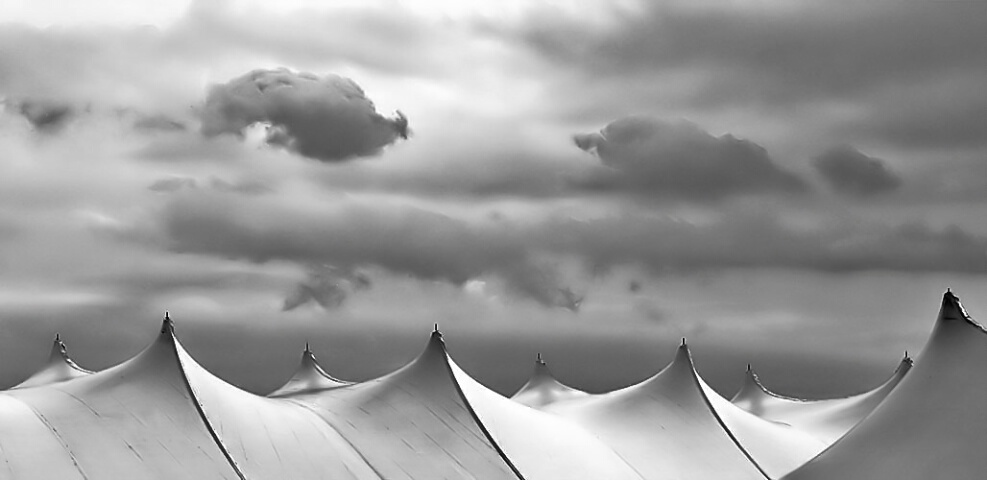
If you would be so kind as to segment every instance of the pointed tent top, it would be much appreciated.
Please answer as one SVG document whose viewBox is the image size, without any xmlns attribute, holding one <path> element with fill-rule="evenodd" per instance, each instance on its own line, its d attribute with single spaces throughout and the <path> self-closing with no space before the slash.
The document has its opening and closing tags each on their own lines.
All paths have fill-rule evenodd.
<svg viewBox="0 0 987 480">
<path fill-rule="evenodd" d="M 938 322 L 955 321 L 963 321 L 972 325 L 987 334 L 987 328 L 974 320 L 966 311 L 962 305 L 959 298 L 948 289 L 943 296 L 942 306 L 940 310 Z"/>
<path fill-rule="evenodd" d="M 50 356 L 52 358 L 59 356 L 66 360 L 68 359 L 66 345 L 60 340 L 60 336 L 57 332 L 54 340 Z"/>
<path fill-rule="evenodd" d="M 166 311 L 165 316 L 162 323 L 161 332 L 163 334 L 169 333 L 174 335 L 174 324 L 172 319 L 171 319 L 168 311 Z"/>
<path fill-rule="evenodd" d="M 536 356 L 536 363 L 541 365 L 545 365 L 546 363 L 543 359 L 542 355 L 539 351 Z"/>
<path fill-rule="evenodd" d="M 442 340 L 442 335 L 441 331 L 440 331 L 437 323 L 435 323 L 434 326 L 431 336 L 434 339 Z"/>
<path fill-rule="evenodd" d="M 686 337 L 682 337 L 681 340 L 681 347 L 686 347 L 687 345 Z"/>
<path fill-rule="evenodd" d="M 306 341 L 303 353 L 311 354 L 312 352 L 310 348 L 310 345 L 308 341 Z"/>
<path fill-rule="evenodd" d="M 747 371 L 748 373 L 752 373 L 752 366 L 749 362 L 747 365 Z"/>
</svg>

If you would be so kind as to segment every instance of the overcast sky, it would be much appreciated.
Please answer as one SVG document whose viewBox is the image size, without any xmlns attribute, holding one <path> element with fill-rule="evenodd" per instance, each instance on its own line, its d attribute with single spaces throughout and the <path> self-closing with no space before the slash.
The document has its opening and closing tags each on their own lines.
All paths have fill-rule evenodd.
<svg viewBox="0 0 987 480">
<path fill-rule="evenodd" d="M 522 384 L 540 350 L 562 381 L 595 391 L 643 379 L 670 360 L 680 337 L 687 336 L 700 371 L 726 394 L 738 386 L 749 361 L 769 386 L 793 393 L 844 395 L 889 377 L 904 350 L 920 351 L 947 286 L 956 291 L 974 317 L 987 316 L 987 5 L 980 1 L 479 1 L 183 1 L 127 2 L 62 0 L 53 2 L 5 1 L 0 10 L 0 385 L 14 384 L 40 365 L 57 330 L 81 365 L 99 369 L 123 360 L 147 344 L 167 309 L 190 352 L 214 373 L 256 392 L 272 389 L 289 376 L 307 339 L 328 370 L 354 381 L 389 371 L 415 356 L 438 321 L 455 359 L 482 382 L 507 393 Z"/>
</svg>

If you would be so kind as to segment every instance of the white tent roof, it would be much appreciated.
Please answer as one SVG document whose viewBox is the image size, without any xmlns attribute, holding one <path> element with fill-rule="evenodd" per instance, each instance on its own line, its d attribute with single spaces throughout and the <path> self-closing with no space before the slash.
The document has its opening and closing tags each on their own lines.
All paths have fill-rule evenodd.
<svg viewBox="0 0 987 480">
<path fill-rule="evenodd" d="M 351 384 L 333 377 L 322 368 L 308 344 L 306 343 L 299 365 L 292 377 L 283 385 L 268 395 L 270 397 L 284 397 L 296 394 L 336 388 Z"/>
<path fill-rule="evenodd" d="M 787 476 L 785 480 L 842 479 L 896 480 L 959 479 L 981 479 L 987 471 L 987 367 L 987 330 L 967 315 L 956 296 L 947 291 L 933 332 L 914 368 L 875 410 L 834 445 L 804 466 Z"/>
<path fill-rule="evenodd" d="M 367 382 L 341 385 L 323 372 L 307 348 L 300 369 L 277 398 L 259 397 L 227 383 L 200 367 L 178 342 L 167 316 L 156 339 L 135 357 L 109 369 L 89 374 L 64 370 L 69 363 L 58 338 L 48 366 L 32 379 L 48 379 L 0 393 L 0 479 L 309 479 L 640 480 L 725 479 L 760 480 L 785 476 L 785 480 L 979 478 L 987 468 L 987 414 L 987 331 L 967 316 L 955 296 L 947 291 L 934 332 L 916 366 L 894 388 L 895 378 L 872 392 L 832 403 L 860 415 L 861 405 L 887 395 L 883 403 L 831 447 L 800 430 L 756 416 L 716 394 L 697 373 L 684 340 L 671 363 L 650 379 L 614 392 L 557 400 L 537 410 L 506 398 L 477 383 L 449 357 L 440 333 L 433 332 L 422 354 L 400 370 Z"/>
<path fill-rule="evenodd" d="M 448 357 L 441 334 L 435 331 L 419 357 L 398 371 L 371 381 L 321 392 L 291 396 L 290 401 L 304 405 L 332 425 L 363 454 L 367 461 L 385 478 L 406 479 L 436 478 L 517 479 L 561 478 L 570 479 L 641 479 L 638 475 L 608 447 L 584 431 L 559 419 L 518 404 L 491 391 L 468 376 Z"/>
<path fill-rule="evenodd" d="M 558 381 L 551 373 L 540 353 L 535 360 L 534 372 L 530 378 L 511 398 L 513 400 L 524 405 L 537 408 L 559 401 L 588 395 L 588 393 L 568 386 Z"/>
<path fill-rule="evenodd" d="M 836 441 L 878 406 L 906 375 L 913 363 L 906 353 L 890 378 L 880 385 L 868 391 L 859 394 L 841 398 L 821 399 L 802 399 L 780 395 L 765 388 L 749 365 L 745 383 L 730 402 L 762 418 L 790 425 L 811 435 L 829 445 Z"/>
<path fill-rule="evenodd" d="M 13 389 L 26 388 L 55 383 L 91 374 L 92 372 L 80 367 L 68 356 L 65 344 L 61 341 L 60 336 L 56 334 L 49 356 L 48 360 L 44 366 L 18 385 L 12 387 Z"/>
<path fill-rule="evenodd" d="M 198 365 L 175 339 L 171 321 L 166 319 L 157 340 L 133 358 L 112 368 L 80 378 L 32 388 L 13 390 L 0 394 L 0 425 L 5 425 L 0 441 L 10 478 L 153 479 L 334 478 L 359 479 L 380 479 L 362 459 L 335 431 L 310 412 L 291 403 L 259 397 L 239 389 L 215 377 Z M 6 447 L 19 442 L 33 448 L 32 455 L 11 455 Z"/>
<path fill-rule="evenodd" d="M 688 348 L 683 341 L 673 361 L 656 375 L 638 384 L 613 392 L 550 404 L 544 409 L 572 421 L 598 436 L 646 478 L 693 479 L 762 479 L 785 473 L 806 460 L 823 447 L 817 442 L 796 432 L 760 419 L 734 406 L 711 390 L 695 371 Z"/>
</svg>

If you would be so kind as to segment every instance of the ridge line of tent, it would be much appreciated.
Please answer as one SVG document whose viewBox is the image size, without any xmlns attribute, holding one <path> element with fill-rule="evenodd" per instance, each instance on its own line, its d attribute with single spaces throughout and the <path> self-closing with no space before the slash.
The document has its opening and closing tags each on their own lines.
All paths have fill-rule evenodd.
<svg viewBox="0 0 987 480">
<path fill-rule="evenodd" d="M 768 480 L 773 480 L 747 449 L 742 444 L 730 428 L 725 423 L 707 396 L 705 391 L 700 383 L 699 375 L 695 368 L 690 351 L 683 338 L 682 344 L 679 348 L 685 349 L 688 364 L 694 384 L 706 406 L 723 430 L 735 445 L 753 465 L 762 476 Z"/>
<path fill-rule="evenodd" d="M 177 345 L 178 341 L 174 333 L 174 325 L 167 313 L 161 328 L 161 335 L 167 335 L 169 341 L 169 345 L 177 363 L 182 381 L 190 396 L 190 399 L 204 425 L 212 438 L 230 465 L 236 475 L 242 480 L 247 480 L 246 476 L 238 465 L 207 416 L 190 381 L 178 351 Z"/>
<path fill-rule="evenodd" d="M 457 394 L 462 401 L 467 411 L 476 424 L 495 450 L 519 480 L 525 480 L 525 478 L 493 436 L 486 426 L 481 420 L 464 392 L 455 375 L 450 364 L 450 358 L 445 346 L 442 335 L 438 330 L 436 325 L 436 329 L 432 334 L 433 339 L 437 340 L 440 346 L 443 359 L 443 363 L 446 373 L 448 374 Z"/>
</svg>

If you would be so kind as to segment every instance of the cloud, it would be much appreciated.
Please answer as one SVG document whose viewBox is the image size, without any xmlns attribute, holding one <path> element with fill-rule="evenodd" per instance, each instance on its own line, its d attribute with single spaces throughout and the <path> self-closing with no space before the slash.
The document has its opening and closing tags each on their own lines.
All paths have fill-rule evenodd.
<svg viewBox="0 0 987 480">
<path fill-rule="evenodd" d="M 900 187 L 902 182 L 901 178 L 887 167 L 883 160 L 865 155 L 855 148 L 845 145 L 831 148 L 813 160 L 813 166 L 834 191 L 848 195 L 862 197 L 876 195 L 893 191 Z"/>
<path fill-rule="evenodd" d="M 522 40 L 549 59 L 603 76 L 619 77 L 649 72 L 714 68 L 720 74 L 709 81 L 732 88 L 734 95 L 722 96 L 728 103 L 745 99 L 737 92 L 757 93 L 761 100 L 799 100 L 807 97 L 853 95 L 888 82 L 970 68 L 983 71 L 982 31 L 986 23 L 978 7 L 966 2 L 927 3 L 905 0 L 867 3 L 840 1 L 821 4 L 813 2 L 792 2 L 787 6 L 750 4 L 699 6 L 686 2 L 642 2 L 636 12 L 613 12 L 610 22 L 590 26 L 584 19 L 555 12 L 530 18 L 520 31 Z M 935 35 L 914 35 L 915 31 L 939 33 Z M 512 38 L 520 32 L 511 30 L 504 33 Z"/>
<path fill-rule="evenodd" d="M 958 226 L 936 229 L 922 223 L 883 225 L 870 221 L 854 221 L 840 217 L 817 222 L 812 227 L 796 226 L 766 212 L 737 210 L 713 221 L 698 223 L 634 212 L 586 221 L 559 219 L 543 223 L 536 235 L 541 248 L 559 254 L 570 254 L 582 259 L 592 271 L 603 271 L 618 266 L 640 266 L 658 275 L 716 272 L 750 269 L 779 269 L 833 273 L 853 273 L 866 271 L 987 274 L 987 237 L 972 233 Z"/>
<path fill-rule="evenodd" d="M 161 131 L 168 132 L 185 131 L 188 127 L 182 122 L 162 114 L 154 114 L 152 115 L 138 115 L 133 124 L 136 129 L 144 131 Z"/>
<path fill-rule="evenodd" d="M 377 113 L 374 105 L 354 81 L 335 75 L 318 76 L 308 73 L 299 73 L 284 69 L 271 70 L 255 70 L 229 82 L 211 87 L 202 108 L 202 133 L 207 136 L 226 134 L 243 135 L 247 128 L 258 123 L 267 124 L 267 142 L 307 157 L 326 162 L 341 162 L 352 158 L 376 155 L 399 138 L 407 138 L 409 133 L 407 118 L 399 112 L 394 118 L 387 118 Z"/>
<path fill-rule="evenodd" d="M 186 192 L 168 204 L 155 232 L 121 232 L 120 238 L 144 239 L 176 252 L 202 254 L 261 263 L 278 260 L 294 262 L 299 265 L 330 265 L 328 280 L 311 279 L 301 287 L 286 305 L 298 305 L 323 298 L 328 306 L 340 298 L 339 281 L 354 282 L 354 276 L 340 276 L 339 272 L 354 272 L 361 268 L 379 268 L 396 275 L 460 285 L 474 279 L 493 277 L 503 282 L 507 293 L 545 305 L 577 310 L 582 297 L 572 292 L 550 266 L 538 260 L 514 229 L 484 226 L 418 208 L 367 204 L 362 202 L 349 202 L 319 207 L 284 204 L 264 197 L 238 201 L 205 192 Z"/>
<path fill-rule="evenodd" d="M 520 297 L 531 299 L 546 307 L 558 307 L 574 312 L 578 312 L 585 296 L 575 293 L 571 288 L 563 286 L 559 278 L 559 273 L 554 269 L 546 265 L 537 265 L 529 263 L 519 263 L 501 271 L 508 292 Z"/>
<path fill-rule="evenodd" d="M 160 193 L 170 193 L 179 191 L 185 189 L 194 189 L 198 187 L 198 183 L 196 179 L 189 177 L 174 176 L 166 178 L 160 179 L 151 184 L 148 188 L 149 190 Z"/>
<path fill-rule="evenodd" d="M 27 99 L 17 102 L 17 107 L 18 111 L 32 126 L 36 130 L 43 133 L 54 133 L 60 130 L 76 115 L 77 111 L 75 107 L 68 103 L 52 100 L 30 99 Z"/>
<path fill-rule="evenodd" d="M 210 177 L 207 184 L 193 177 L 181 176 L 170 176 L 155 181 L 147 189 L 159 193 L 173 193 L 185 190 L 193 190 L 204 188 L 220 192 L 247 195 L 259 195 L 273 192 L 272 188 L 260 181 L 250 180 L 235 182 L 228 181 L 217 177 Z"/>
<path fill-rule="evenodd" d="M 310 303 L 314 303 L 327 310 L 340 307 L 346 300 L 351 292 L 370 288 L 372 284 L 370 277 L 363 273 L 350 268 L 341 268 L 330 265 L 321 265 L 310 267 L 305 281 L 300 282 L 289 296 L 285 298 L 282 309 L 284 311 L 290 311 Z"/>
<path fill-rule="evenodd" d="M 732 195 L 767 193 L 802 193 L 808 188 L 800 178 L 776 165 L 764 148 L 748 140 L 740 139 L 728 134 L 716 137 L 704 131 L 694 124 L 685 122 L 670 123 L 653 117 L 631 116 L 616 120 L 597 133 L 574 135 L 573 140 L 578 147 L 599 157 L 604 166 L 576 182 L 577 186 L 591 190 L 627 192 L 649 197 L 696 200 L 719 200 Z"/>
</svg>

